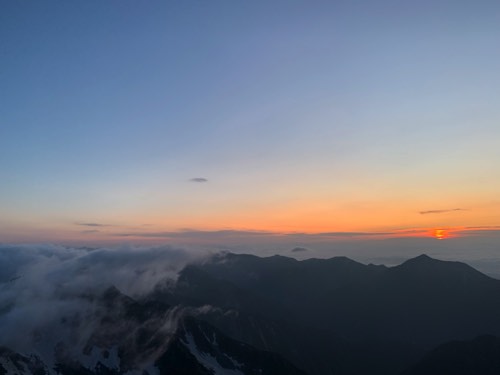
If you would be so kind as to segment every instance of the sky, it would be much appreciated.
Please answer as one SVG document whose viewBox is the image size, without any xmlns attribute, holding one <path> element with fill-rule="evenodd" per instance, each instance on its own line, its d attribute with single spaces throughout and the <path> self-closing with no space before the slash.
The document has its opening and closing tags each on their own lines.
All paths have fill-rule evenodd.
<svg viewBox="0 0 500 375">
<path fill-rule="evenodd" d="M 498 250 L 500 225 L 500 74 L 500 5 L 499 1 L 367 1 L 154 1 L 121 0 L 47 1 L 2 1 L 0 11 L 0 243 L 47 242 L 81 244 L 146 242 L 268 244 L 282 243 L 309 246 L 320 243 L 416 238 L 447 239 L 472 236 Z"/>
</svg>

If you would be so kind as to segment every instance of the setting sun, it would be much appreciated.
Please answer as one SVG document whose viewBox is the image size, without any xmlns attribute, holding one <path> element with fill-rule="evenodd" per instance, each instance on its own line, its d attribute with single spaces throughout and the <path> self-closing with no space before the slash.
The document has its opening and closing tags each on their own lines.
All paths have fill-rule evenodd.
<svg viewBox="0 0 500 375">
<path fill-rule="evenodd" d="M 446 230 L 442 229 L 435 229 L 434 232 L 434 237 L 439 240 L 442 240 L 447 238 L 448 236 L 448 234 Z"/>
</svg>

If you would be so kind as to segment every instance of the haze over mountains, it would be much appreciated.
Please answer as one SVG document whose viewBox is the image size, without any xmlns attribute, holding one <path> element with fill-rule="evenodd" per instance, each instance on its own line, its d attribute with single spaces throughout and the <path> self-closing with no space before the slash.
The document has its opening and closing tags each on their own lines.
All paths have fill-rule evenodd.
<svg viewBox="0 0 500 375">
<path fill-rule="evenodd" d="M 263 257 L 225 252 L 203 257 L 170 248 L 143 249 L 115 252 L 108 249 L 70 249 L 43 247 L 2 247 L 0 253 L 4 266 L 0 271 L 0 347 L 0 374 L 123 374 L 127 373 L 170 374 L 308 374 L 312 375 L 403 374 L 498 374 L 498 339 L 500 332 L 500 281 L 489 277 L 463 263 L 441 261 L 422 254 L 397 266 L 367 265 L 342 257 L 298 261 L 284 256 Z M 457 356 L 471 358 L 461 372 L 456 371 Z"/>
</svg>

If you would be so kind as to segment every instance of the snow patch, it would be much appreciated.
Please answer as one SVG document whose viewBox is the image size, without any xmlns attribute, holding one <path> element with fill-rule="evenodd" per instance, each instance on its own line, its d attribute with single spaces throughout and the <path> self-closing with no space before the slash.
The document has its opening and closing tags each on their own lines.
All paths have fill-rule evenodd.
<svg viewBox="0 0 500 375">
<path fill-rule="evenodd" d="M 244 373 L 237 369 L 229 369 L 222 367 L 216 358 L 207 353 L 200 351 L 197 347 L 194 340 L 192 334 L 186 334 L 186 342 L 182 341 L 183 343 L 195 357 L 199 363 L 214 373 L 214 375 L 244 375 Z M 232 361 L 235 366 L 241 368 L 242 364 L 241 364 L 230 357 L 226 355 L 226 357 Z"/>
</svg>

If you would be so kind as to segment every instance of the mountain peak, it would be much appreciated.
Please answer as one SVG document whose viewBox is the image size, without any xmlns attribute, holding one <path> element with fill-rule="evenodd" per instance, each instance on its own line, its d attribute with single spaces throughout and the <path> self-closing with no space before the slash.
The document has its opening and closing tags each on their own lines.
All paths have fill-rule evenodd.
<svg viewBox="0 0 500 375">
<path fill-rule="evenodd" d="M 427 255 L 428 254 L 422 254 L 416 257 L 412 258 L 411 258 L 402 263 L 401 266 L 418 265 L 432 264 L 440 262 L 442 261 L 440 261 Z"/>
<path fill-rule="evenodd" d="M 431 272 L 441 272 L 445 270 L 449 271 L 450 270 L 457 267 L 456 266 L 455 262 L 449 262 L 436 259 L 424 254 L 418 256 L 407 260 L 398 266 L 394 267 L 392 269 L 408 272 L 426 273 Z"/>
<path fill-rule="evenodd" d="M 469 282 L 473 280 L 482 282 L 489 277 L 476 270 L 463 262 L 439 260 L 428 256 L 428 255 L 423 254 L 421 255 L 406 261 L 400 265 L 392 268 L 393 272 L 403 272 L 409 275 L 418 275 L 429 280 L 438 278 L 444 281 L 453 283 L 460 282 L 460 283 Z"/>
<path fill-rule="evenodd" d="M 412 259 L 409 259 L 414 261 L 425 262 L 437 260 L 433 258 L 424 253 Z"/>
</svg>

